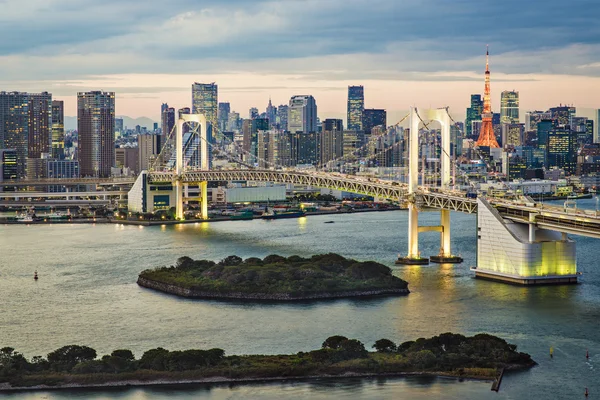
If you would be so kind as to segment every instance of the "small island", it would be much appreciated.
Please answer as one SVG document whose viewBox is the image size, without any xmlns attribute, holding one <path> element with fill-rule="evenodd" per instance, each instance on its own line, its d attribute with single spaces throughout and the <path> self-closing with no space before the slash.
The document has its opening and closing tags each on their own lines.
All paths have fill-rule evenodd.
<svg viewBox="0 0 600 400">
<path fill-rule="evenodd" d="M 359 340 L 338 336 L 328 337 L 318 350 L 287 355 L 236 355 L 226 356 L 222 349 L 170 351 L 160 347 L 146 351 L 138 360 L 128 349 L 116 350 L 98 359 L 96 350 L 86 346 L 72 345 L 63 347 L 48 354 L 46 358 L 38 356 L 28 360 L 20 353 L 9 347 L 0 348 L 0 391 L 29 390 L 45 390 L 54 388 L 117 387 L 140 385 L 239 382 L 268 381 L 298 379 L 417 375 L 444 376 L 471 379 L 494 380 L 499 371 L 527 369 L 536 364 L 528 354 L 517 351 L 515 346 L 498 337 L 486 334 L 468 337 L 458 334 L 446 333 L 429 339 L 422 338 L 397 345 L 389 339 L 379 339 L 372 347 L 377 351 L 369 352 Z"/>
<path fill-rule="evenodd" d="M 407 282 L 392 275 L 392 271 L 389 267 L 373 261 L 361 262 L 331 253 L 304 258 L 298 256 L 284 257 L 277 255 L 270 255 L 262 259 L 253 257 L 245 260 L 237 256 L 229 256 L 217 263 L 209 260 L 194 260 L 188 257 L 180 257 L 174 266 L 146 270 L 140 273 L 137 282 L 140 286 L 188 298 L 237 299 L 265 301 L 292 301 L 385 295 L 401 295 L 409 293 Z"/>
</svg>

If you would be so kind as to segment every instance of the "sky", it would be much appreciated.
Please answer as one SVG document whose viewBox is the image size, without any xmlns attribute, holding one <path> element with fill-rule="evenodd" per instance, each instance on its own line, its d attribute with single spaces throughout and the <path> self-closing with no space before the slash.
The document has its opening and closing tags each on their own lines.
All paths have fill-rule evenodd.
<svg viewBox="0 0 600 400">
<path fill-rule="evenodd" d="M 270 97 L 275 105 L 286 104 L 292 95 L 312 94 L 317 100 L 319 118 L 345 118 L 348 85 L 364 85 L 366 108 L 387 108 L 389 124 L 411 106 L 432 108 L 447 106 L 457 118 L 463 118 L 471 93 L 483 93 L 486 43 L 490 45 L 493 111 L 499 111 L 500 93 L 504 90 L 520 91 L 521 112 L 564 104 L 600 109 L 600 2 L 593 0 L 497 1 L 471 0 L 157 0 L 0 0 L 0 91 L 52 92 L 55 99 L 65 100 L 66 115 L 76 115 L 76 92 L 91 90 L 115 91 L 117 114 L 159 120 L 161 102 L 177 108 L 191 105 L 191 83 L 196 82 L 219 84 L 219 101 L 231 103 L 231 108 L 247 118 L 250 106 L 264 110 Z"/>
</svg>

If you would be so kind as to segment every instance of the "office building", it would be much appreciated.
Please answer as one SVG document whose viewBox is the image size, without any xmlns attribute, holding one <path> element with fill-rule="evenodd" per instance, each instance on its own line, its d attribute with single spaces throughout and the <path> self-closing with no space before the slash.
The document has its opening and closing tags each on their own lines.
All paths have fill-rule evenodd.
<svg viewBox="0 0 600 400">
<path fill-rule="evenodd" d="M 205 84 L 196 82 L 192 86 L 192 114 L 204 114 L 209 125 L 210 123 L 208 135 L 216 136 L 212 132 L 218 131 L 218 87 L 215 83 Z"/>
<path fill-rule="evenodd" d="M 526 113 L 525 118 L 525 131 L 533 131 L 537 132 L 537 125 L 540 121 L 545 120 L 551 120 L 553 115 L 549 112 L 537 111 L 531 111 Z"/>
<path fill-rule="evenodd" d="M 227 130 L 228 130 L 227 123 L 228 123 L 229 115 L 230 111 L 231 111 L 229 102 L 221 102 L 223 103 L 218 103 L 218 125 L 219 131 L 223 132 Z"/>
<path fill-rule="evenodd" d="M 290 99 L 288 111 L 288 130 L 293 133 L 298 132 L 308 133 L 317 131 L 317 106 L 314 97 L 310 95 L 297 95 Z"/>
<path fill-rule="evenodd" d="M 125 135 L 124 123 L 123 118 L 115 118 L 115 133 L 121 135 Z"/>
<path fill-rule="evenodd" d="M 243 121 L 243 149 L 245 153 L 244 158 L 250 163 L 257 163 L 258 153 L 258 131 L 269 131 L 269 120 L 264 118 L 251 119 L 253 120 L 248 119 Z"/>
<path fill-rule="evenodd" d="M 348 86 L 347 113 L 347 129 L 350 130 L 360 131 L 364 129 L 363 124 L 364 100 L 364 90 L 363 86 Z"/>
<path fill-rule="evenodd" d="M 142 170 L 152 170 L 157 166 L 156 161 L 161 150 L 161 135 L 151 134 L 142 134 L 137 136 L 138 146 L 138 166 L 139 170 L 134 171 L 138 172 Z"/>
<path fill-rule="evenodd" d="M 550 109 L 551 118 L 556 126 L 563 126 L 570 125 L 570 120 L 571 116 L 574 116 L 575 112 L 575 108 L 567 106 L 562 106 L 551 108 Z"/>
<path fill-rule="evenodd" d="M 505 124 L 517 124 L 520 122 L 519 117 L 519 93 L 516 91 L 502 91 L 501 96 L 500 123 Z"/>
<path fill-rule="evenodd" d="M 382 109 L 365 109 L 363 112 L 363 129 L 367 135 L 370 135 L 374 127 L 382 127 L 385 129 L 387 126 L 387 117 L 386 110 Z"/>
<path fill-rule="evenodd" d="M 473 121 L 481 121 L 481 115 L 483 111 L 483 101 L 480 94 L 472 94 L 470 107 L 466 111 L 466 117 L 465 121 L 466 133 L 467 138 L 477 139 L 479 132 L 477 134 L 473 133 Z"/>
<path fill-rule="evenodd" d="M 115 161 L 114 151 L 115 109 L 115 92 L 92 91 L 92 92 L 78 92 L 78 133 L 79 137 L 78 158 L 81 176 L 104 177 L 110 177 L 111 171 Z"/>
<path fill-rule="evenodd" d="M 171 136 L 173 129 L 175 125 L 175 109 L 169 106 L 166 102 L 161 105 L 161 128 L 162 142 L 166 143 L 167 139 Z"/>
<path fill-rule="evenodd" d="M 276 120 L 278 129 L 285 131 L 288 131 L 288 115 L 289 109 L 288 105 L 281 105 L 277 107 L 277 113 Z"/>
<path fill-rule="evenodd" d="M 191 114 L 191 111 L 189 107 L 185 107 L 178 110 L 178 118 L 181 118 L 182 115 L 187 114 Z M 191 127 L 189 123 L 185 123 L 182 130 L 183 132 L 183 134 L 188 133 L 191 129 Z"/>
<path fill-rule="evenodd" d="M 52 94 L 45 92 L 37 94 L 28 93 L 28 101 L 29 105 L 28 110 L 29 117 L 28 122 L 29 127 L 28 132 L 28 159 L 37 159 L 42 158 L 42 154 L 50 154 L 52 145 Z"/>
<path fill-rule="evenodd" d="M 501 125 L 502 133 L 502 145 L 505 149 L 508 146 L 514 147 L 518 146 L 522 146 L 524 141 L 524 129 L 525 125 L 517 123 L 505 123 Z"/>
<path fill-rule="evenodd" d="M 319 162 L 320 152 L 320 145 L 319 134 L 315 132 L 304 133 L 299 131 L 289 133 L 291 158 L 292 165 L 315 165 Z"/>
<path fill-rule="evenodd" d="M 566 175 L 571 175 L 575 173 L 577 165 L 577 134 L 566 127 L 555 127 L 549 131 L 546 152 L 547 169 L 558 168 L 563 169 Z"/>
<path fill-rule="evenodd" d="M 267 107 L 266 110 L 266 117 L 269 121 L 270 128 L 271 127 L 276 127 L 277 123 L 277 107 L 272 106 L 271 98 L 269 98 L 269 102 Z"/>
<path fill-rule="evenodd" d="M 230 112 L 228 118 L 227 126 L 227 130 L 233 132 L 238 132 L 240 129 L 240 118 L 239 113 L 235 112 Z"/>
<path fill-rule="evenodd" d="M 116 167 L 122 169 L 127 168 L 136 173 L 142 172 L 139 166 L 139 161 L 138 148 L 134 147 L 121 147 L 115 149 L 115 163 Z"/>
<path fill-rule="evenodd" d="M 75 160 L 62 160 L 48 159 L 46 162 L 47 173 L 47 177 L 55 179 L 58 178 L 80 178 L 79 162 Z"/>
<path fill-rule="evenodd" d="M 0 149 L 0 182 L 14 180 L 18 179 L 18 164 L 17 151 L 13 149 Z"/>
<path fill-rule="evenodd" d="M 322 131 L 320 139 L 321 142 L 320 147 L 320 164 L 324 165 L 328 162 L 343 156 L 343 121 L 340 119 L 326 119 L 322 124 Z"/>
<path fill-rule="evenodd" d="M 64 138 L 65 134 L 64 129 L 64 101 L 54 100 L 52 102 L 52 151 L 51 149 L 52 158 L 60 160 L 64 159 Z"/>
</svg>

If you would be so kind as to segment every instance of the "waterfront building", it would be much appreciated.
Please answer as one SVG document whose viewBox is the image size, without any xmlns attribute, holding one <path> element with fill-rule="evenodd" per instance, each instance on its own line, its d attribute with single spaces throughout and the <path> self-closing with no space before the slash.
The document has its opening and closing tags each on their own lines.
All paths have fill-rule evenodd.
<svg viewBox="0 0 600 400">
<path fill-rule="evenodd" d="M 0 92 L 0 148 L 14 149 L 17 160 L 17 172 L 18 178 L 25 178 L 26 174 L 26 166 L 28 154 L 29 111 L 28 93 L 20 92 Z"/>
<path fill-rule="evenodd" d="M 347 129 L 350 130 L 360 131 L 364 129 L 363 124 L 364 100 L 364 90 L 363 86 L 348 86 L 347 113 Z"/>
<path fill-rule="evenodd" d="M 64 159 L 64 139 L 65 135 L 64 126 L 64 101 L 54 100 L 52 102 L 52 148 L 51 152 L 52 154 L 52 158 L 61 160 Z"/>
<path fill-rule="evenodd" d="M 192 114 L 204 114 L 209 125 L 207 128 L 209 130 L 208 135 L 213 137 L 212 130 L 217 131 L 218 129 L 218 86 L 214 82 L 207 84 L 195 82 L 192 86 Z"/>
<path fill-rule="evenodd" d="M 519 117 L 519 92 L 515 91 L 503 91 L 501 94 L 501 102 L 500 119 L 500 123 L 505 124 L 517 124 L 520 122 Z"/>
<path fill-rule="evenodd" d="M 480 94 L 471 94 L 471 100 L 470 107 L 467 108 L 466 113 L 465 126 L 467 139 L 468 138 L 476 139 L 480 133 L 475 134 L 472 129 L 474 121 L 481 121 L 481 115 L 483 111 L 483 101 Z"/>
<path fill-rule="evenodd" d="M 78 92 L 78 154 L 80 174 L 85 177 L 89 176 L 98 177 L 110 177 L 115 160 L 114 152 L 115 106 L 115 92 L 90 91 L 92 92 Z"/>
<path fill-rule="evenodd" d="M 476 145 L 479 147 L 485 147 L 496 148 L 500 147 L 497 141 L 493 126 L 493 120 L 492 122 L 493 114 L 491 108 L 490 85 L 489 55 L 487 50 L 486 55 L 485 87 L 484 96 L 484 101 L 481 130 Z"/>
<path fill-rule="evenodd" d="M 295 95 L 290 100 L 288 110 L 288 130 L 293 133 L 298 132 L 308 133 L 317 131 L 317 106 L 314 97 L 310 95 Z"/>
<path fill-rule="evenodd" d="M 382 109 L 365 109 L 363 112 L 363 129 L 367 135 L 370 135 L 374 127 L 382 127 L 385 129 L 387 126 L 387 115 L 386 110 Z"/>
</svg>

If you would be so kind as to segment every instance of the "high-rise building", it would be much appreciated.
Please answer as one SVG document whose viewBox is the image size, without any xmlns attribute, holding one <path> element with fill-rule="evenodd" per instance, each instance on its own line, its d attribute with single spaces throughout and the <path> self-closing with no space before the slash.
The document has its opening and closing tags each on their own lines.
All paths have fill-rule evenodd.
<svg viewBox="0 0 600 400">
<path fill-rule="evenodd" d="M 254 119 L 259 118 L 259 113 L 258 108 L 254 107 L 251 107 L 249 110 L 249 119 Z"/>
<path fill-rule="evenodd" d="M 197 82 L 192 85 L 192 114 L 204 114 L 207 121 L 210 125 L 208 129 L 213 131 L 207 132 L 208 135 L 218 137 L 218 136 L 211 133 L 218 130 L 218 86 L 214 82 L 209 84 L 197 83 Z"/>
<path fill-rule="evenodd" d="M 289 109 L 288 105 L 281 105 L 277 107 L 277 114 L 276 118 L 277 122 L 277 126 L 279 129 L 284 131 L 288 131 L 288 113 Z"/>
<path fill-rule="evenodd" d="M 366 134 L 370 135 L 374 127 L 380 126 L 386 128 L 387 121 L 387 117 L 386 110 L 382 109 L 365 109 L 363 112 L 363 129 Z"/>
<path fill-rule="evenodd" d="M 595 127 L 596 125 L 594 136 L 594 143 L 600 143 L 600 109 L 598 109 L 596 113 L 596 122 Z"/>
<path fill-rule="evenodd" d="M 222 102 L 218 104 L 218 118 L 219 130 L 222 132 L 228 130 L 227 125 L 229 117 L 230 109 L 230 103 L 228 102 Z"/>
<path fill-rule="evenodd" d="M 547 168 L 555 167 L 564 169 L 566 175 L 571 175 L 576 172 L 577 162 L 577 134 L 566 127 L 556 127 L 548 133 L 548 143 L 546 149 Z"/>
<path fill-rule="evenodd" d="M 271 98 L 269 98 L 269 102 L 267 107 L 266 110 L 266 117 L 269 121 L 269 123 L 270 127 L 275 127 L 277 124 L 277 107 L 272 106 Z"/>
<path fill-rule="evenodd" d="M 233 132 L 239 131 L 240 129 L 240 118 L 239 113 L 235 112 L 230 112 L 229 114 L 227 126 L 227 130 Z"/>
<path fill-rule="evenodd" d="M 483 111 L 483 102 L 480 94 L 471 94 L 471 103 L 469 108 L 467 108 L 466 115 L 465 125 L 466 129 L 466 134 L 467 138 L 474 138 L 478 137 L 473 133 L 472 128 L 472 121 L 481 121 L 481 115 Z"/>
<path fill-rule="evenodd" d="M 502 143 L 503 147 L 510 146 L 514 147 L 518 146 L 522 146 L 524 141 L 524 124 L 514 123 L 506 123 L 501 125 L 502 129 Z"/>
<path fill-rule="evenodd" d="M 515 124 L 519 124 L 519 92 L 515 91 L 503 91 L 501 94 L 501 98 L 500 123 Z"/>
<path fill-rule="evenodd" d="M 134 172 L 139 172 L 145 170 L 151 170 L 155 165 L 155 163 L 161 150 L 161 135 L 151 134 L 141 134 L 137 136 L 138 146 L 138 168 L 140 169 Z"/>
<path fill-rule="evenodd" d="M 116 167 L 121 168 L 128 168 L 135 173 L 137 173 L 141 171 L 139 167 L 139 155 L 138 148 L 134 147 L 121 147 L 115 149 Z"/>
<path fill-rule="evenodd" d="M 343 156 L 343 121 L 340 119 L 326 119 L 322 124 L 322 131 L 320 139 L 321 143 L 320 146 L 320 164 L 323 165 L 332 160 L 339 158 Z"/>
<path fill-rule="evenodd" d="M 310 95 L 297 95 L 290 99 L 288 111 L 288 130 L 291 132 L 301 132 L 308 133 L 317 131 L 317 106 L 314 97 Z"/>
<path fill-rule="evenodd" d="M 189 107 L 185 107 L 178 110 L 178 118 L 181 118 L 182 115 L 187 114 L 191 114 L 191 111 Z M 190 125 L 189 123 L 185 123 L 183 126 L 182 132 L 183 134 L 188 133 L 191 129 Z"/>
<path fill-rule="evenodd" d="M 290 138 L 290 148 L 292 161 L 292 165 L 315 165 L 319 162 L 320 152 L 320 145 L 319 134 L 313 131 L 312 132 L 304 133 L 300 131 L 295 132 L 291 132 L 288 134 Z"/>
<path fill-rule="evenodd" d="M 167 139 L 170 135 L 175 125 L 175 109 L 169 106 L 166 102 L 161 105 L 161 134 L 163 137 L 163 144 Z"/>
<path fill-rule="evenodd" d="M 58 159 L 60 160 L 64 159 L 64 139 L 65 135 L 64 128 L 64 101 L 54 100 L 52 102 L 52 158 Z"/>
<path fill-rule="evenodd" d="M 28 94 L 20 92 L 0 92 L 0 148 L 11 149 L 15 151 L 17 163 L 17 174 L 19 179 L 26 177 L 26 166 L 28 155 L 29 115 L 29 107 Z"/>
<path fill-rule="evenodd" d="M 550 108 L 549 112 L 551 113 L 551 117 L 554 122 L 555 126 L 565 126 L 570 124 L 570 119 L 572 115 L 574 108 L 572 107 L 559 105 L 561 106 Z"/>
<path fill-rule="evenodd" d="M 484 103 L 484 107 L 482 115 L 482 122 L 481 131 L 478 139 L 476 143 L 477 146 L 482 147 L 498 148 L 500 147 L 498 143 L 494 132 L 492 119 L 493 115 L 491 108 L 490 87 L 489 55 L 489 51 L 486 51 L 486 63 L 485 80 Z"/>
<path fill-rule="evenodd" d="M 110 177 L 111 169 L 115 162 L 114 150 L 115 110 L 115 92 L 90 91 L 92 92 L 78 92 L 78 136 L 79 140 L 78 157 L 81 176 Z"/>
<path fill-rule="evenodd" d="M 124 124 L 123 118 L 115 118 L 115 133 L 117 133 L 121 135 L 125 135 Z"/>
<path fill-rule="evenodd" d="M 269 131 L 269 121 L 265 118 L 251 119 L 253 120 L 248 119 L 243 121 L 243 148 L 246 154 L 245 155 L 246 160 L 250 163 L 257 163 L 258 151 L 258 131 Z"/>
<path fill-rule="evenodd" d="M 536 111 L 531 111 L 526 113 L 525 118 L 525 127 L 526 131 L 537 131 L 537 125 L 540 121 L 545 120 L 551 120 L 552 116 L 550 112 Z"/>
<path fill-rule="evenodd" d="M 349 86 L 348 89 L 347 112 L 347 129 L 350 130 L 360 131 L 364 129 L 363 126 L 364 98 L 364 90 L 363 86 Z"/>
<path fill-rule="evenodd" d="M 28 94 L 28 100 L 29 104 L 28 111 L 29 116 L 28 121 L 29 128 L 28 131 L 28 159 L 38 159 L 42 158 L 42 154 L 50 155 L 52 146 L 52 95 L 47 92 L 33 94 L 33 93 Z"/>
</svg>

